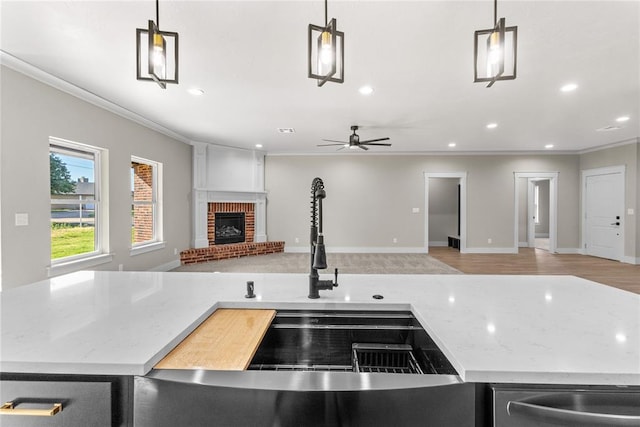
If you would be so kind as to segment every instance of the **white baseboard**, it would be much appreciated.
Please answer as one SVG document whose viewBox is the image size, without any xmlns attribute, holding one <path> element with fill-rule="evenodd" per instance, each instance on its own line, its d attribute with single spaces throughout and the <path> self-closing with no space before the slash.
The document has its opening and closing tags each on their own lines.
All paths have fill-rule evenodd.
<svg viewBox="0 0 640 427">
<path fill-rule="evenodd" d="M 448 247 L 448 241 L 430 241 L 429 243 L 429 247 Z"/>
<path fill-rule="evenodd" d="M 585 254 L 582 252 L 584 251 L 579 248 L 556 248 L 556 253 L 561 254 Z"/>
<path fill-rule="evenodd" d="M 471 248 L 467 247 L 464 253 L 490 254 L 514 254 L 518 253 L 517 248 L 493 248 L 489 247 L 479 248 Z"/>
<path fill-rule="evenodd" d="M 536 233 L 535 236 L 535 238 L 549 238 L 549 233 Z"/>
<path fill-rule="evenodd" d="M 326 247 L 326 252 L 329 253 L 426 253 L 428 252 L 428 248 L 418 247 Z M 285 252 L 296 253 L 308 253 L 310 249 L 309 246 L 299 247 L 301 246 L 294 247 L 285 245 Z"/>
<path fill-rule="evenodd" d="M 523 241 L 525 242 L 519 242 L 518 245 L 520 247 L 529 247 L 529 245 L 527 241 Z"/>
<path fill-rule="evenodd" d="M 629 264 L 638 265 L 640 264 L 640 258 L 636 257 L 635 258 L 630 256 L 624 256 L 621 261 L 621 262 Z"/>
<path fill-rule="evenodd" d="M 171 261 L 155 267 L 148 270 L 148 271 L 165 272 L 169 271 L 175 268 L 180 267 L 181 263 L 179 258 L 175 260 Z"/>
</svg>

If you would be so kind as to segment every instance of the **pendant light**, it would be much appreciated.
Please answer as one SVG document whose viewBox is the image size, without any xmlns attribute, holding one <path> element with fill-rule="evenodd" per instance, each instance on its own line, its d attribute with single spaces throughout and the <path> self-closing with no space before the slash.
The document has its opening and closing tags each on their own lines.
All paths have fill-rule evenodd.
<svg viewBox="0 0 640 427">
<path fill-rule="evenodd" d="M 490 82 L 486 87 L 491 87 L 497 80 L 512 80 L 516 78 L 517 47 L 517 26 L 506 27 L 505 18 L 497 19 L 497 0 L 494 0 L 494 27 L 491 29 L 479 30 L 474 32 L 474 82 Z"/>
<path fill-rule="evenodd" d="M 152 20 L 148 20 L 148 29 L 136 29 L 137 78 L 138 80 L 151 81 L 155 81 L 162 89 L 166 89 L 166 83 L 178 84 L 178 33 L 174 32 L 161 31 L 159 28 L 159 0 L 156 0 L 156 23 Z"/>
<path fill-rule="evenodd" d="M 344 33 L 337 30 L 337 22 L 334 17 L 328 22 L 327 4 L 327 0 L 324 0 L 325 12 L 325 26 L 320 26 L 309 24 L 308 31 L 308 77 L 317 80 L 318 86 L 322 86 L 328 81 L 339 83 L 344 83 Z"/>
</svg>

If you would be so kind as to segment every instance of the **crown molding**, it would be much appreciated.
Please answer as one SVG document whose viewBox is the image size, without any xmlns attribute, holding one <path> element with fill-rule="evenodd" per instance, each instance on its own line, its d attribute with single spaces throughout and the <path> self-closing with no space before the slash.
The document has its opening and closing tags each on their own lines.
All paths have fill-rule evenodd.
<svg viewBox="0 0 640 427">
<path fill-rule="evenodd" d="M 165 135 L 178 141 L 189 144 L 190 142 L 189 138 L 150 120 L 134 112 L 112 102 L 87 90 L 77 86 L 42 70 L 0 49 L 0 64 L 47 85 L 115 114 L 150 129 Z"/>
</svg>

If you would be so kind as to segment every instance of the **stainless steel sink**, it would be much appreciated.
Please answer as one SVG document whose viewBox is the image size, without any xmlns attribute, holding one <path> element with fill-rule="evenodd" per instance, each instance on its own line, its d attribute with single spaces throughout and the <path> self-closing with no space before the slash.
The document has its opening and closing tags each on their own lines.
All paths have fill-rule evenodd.
<svg viewBox="0 0 640 427">
<path fill-rule="evenodd" d="M 145 376 L 134 378 L 134 426 L 139 427 L 173 427 L 177 425 L 263 426 L 267 427 L 386 426 L 410 427 L 427 425 L 440 426 L 475 427 L 476 385 L 462 382 L 452 366 L 411 313 L 406 311 L 364 311 L 280 310 L 254 357 L 249 371 L 155 370 Z M 406 376 L 406 372 L 426 374 Z"/>
<path fill-rule="evenodd" d="M 351 311 L 288 310 L 279 311 L 256 353 L 248 369 L 253 370 L 332 371 L 394 373 L 437 374 L 456 375 L 458 374 L 412 314 L 407 311 Z"/>
</svg>

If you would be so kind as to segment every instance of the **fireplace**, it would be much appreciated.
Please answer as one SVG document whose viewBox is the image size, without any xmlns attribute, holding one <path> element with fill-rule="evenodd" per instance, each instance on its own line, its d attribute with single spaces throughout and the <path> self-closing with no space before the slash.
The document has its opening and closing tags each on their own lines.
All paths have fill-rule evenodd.
<svg viewBox="0 0 640 427">
<path fill-rule="evenodd" d="M 241 243 L 245 241 L 245 212 L 215 212 L 215 244 Z"/>
</svg>

